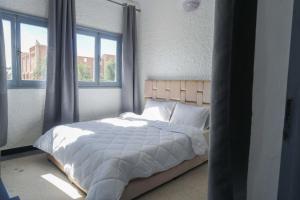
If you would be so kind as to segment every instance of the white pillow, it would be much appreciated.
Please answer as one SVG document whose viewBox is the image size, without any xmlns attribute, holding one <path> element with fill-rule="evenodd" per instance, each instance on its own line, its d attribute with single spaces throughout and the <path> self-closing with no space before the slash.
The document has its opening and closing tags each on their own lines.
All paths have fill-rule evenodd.
<svg viewBox="0 0 300 200">
<path fill-rule="evenodd" d="M 205 107 L 196 106 L 179 103 L 177 103 L 173 114 L 170 121 L 172 123 L 180 125 L 190 126 L 203 129 L 208 119 L 209 115 L 209 109 Z"/>
<path fill-rule="evenodd" d="M 148 99 L 145 106 L 142 116 L 150 120 L 161 121 L 169 122 L 170 119 L 173 111 L 176 104 L 176 102 L 168 101 L 160 101 L 149 99 Z"/>
</svg>

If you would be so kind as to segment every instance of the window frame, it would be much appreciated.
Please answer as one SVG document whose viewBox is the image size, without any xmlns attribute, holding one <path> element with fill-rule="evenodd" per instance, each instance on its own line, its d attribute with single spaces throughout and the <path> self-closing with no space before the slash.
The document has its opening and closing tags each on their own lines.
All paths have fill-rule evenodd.
<svg viewBox="0 0 300 200">
<path fill-rule="evenodd" d="M 121 88 L 122 86 L 122 34 L 109 32 L 93 28 L 91 28 L 79 25 L 76 25 L 76 34 L 80 34 L 95 37 L 95 56 L 94 69 L 95 81 L 91 82 L 81 81 L 78 80 L 78 86 L 81 88 Z M 47 28 L 48 32 L 48 21 L 46 18 L 34 16 L 17 12 L 6 10 L 0 8 L 0 20 L 6 20 L 10 21 L 11 25 L 11 34 L 12 74 L 12 80 L 7 80 L 9 90 L 10 89 L 39 89 L 46 88 L 46 84 L 47 80 L 22 80 L 21 73 L 21 58 L 19 54 L 21 49 L 21 34 L 20 29 L 22 23 L 30 25 L 38 26 Z M 113 40 L 117 42 L 117 49 L 116 82 L 102 82 L 100 79 L 101 46 L 101 45 L 101 38 Z M 76 51 L 76 57 L 77 55 L 77 49 Z M 47 32 L 48 36 L 50 34 Z"/>
<path fill-rule="evenodd" d="M 95 67 L 95 81 L 93 82 L 79 81 L 78 79 L 78 83 L 80 87 L 114 87 L 119 88 L 121 87 L 121 83 L 122 63 L 122 36 L 121 34 L 113 33 L 97 29 L 85 27 L 80 25 L 77 25 L 76 29 L 76 33 L 89 36 L 94 36 L 95 38 L 95 63 L 94 61 Z M 105 82 L 100 80 L 100 74 L 101 52 L 101 39 L 106 39 L 113 40 L 117 42 L 117 50 L 116 48 L 117 53 L 116 57 L 117 61 L 116 70 L 116 81 L 114 82 Z"/>
<path fill-rule="evenodd" d="M 12 71 L 12 80 L 7 80 L 8 84 L 8 86 L 12 84 L 15 79 L 16 74 L 14 72 L 15 64 L 16 58 L 15 60 L 16 54 L 13 52 L 16 52 L 16 48 L 14 36 L 13 38 L 12 36 L 15 35 L 14 30 L 14 17 L 6 14 L 7 13 L 1 13 L 0 11 L 0 18 L 1 20 L 5 20 L 10 22 L 11 33 L 11 55 Z"/>
<path fill-rule="evenodd" d="M 45 88 L 46 84 L 46 80 L 22 80 L 21 75 L 21 56 L 20 58 L 21 38 L 20 27 L 22 23 L 25 24 L 42 27 L 47 28 L 48 24 L 47 25 L 47 20 L 44 18 L 28 15 L 23 14 L 11 11 L 0 9 L 0 18 L 6 20 L 10 21 L 11 25 L 11 39 L 12 45 L 11 43 L 12 51 L 12 80 L 7 80 L 9 89 L 26 88 Z"/>
<path fill-rule="evenodd" d="M 17 76 L 18 74 L 17 83 L 16 87 L 28 87 L 37 88 L 42 87 L 43 89 L 46 85 L 46 80 L 22 80 L 21 73 L 21 56 L 19 55 L 21 51 L 21 26 L 22 22 L 24 24 L 36 26 L 46 28 L 47 30 L 47 36 L 48 34 L 48 26 L 47 21 L 40 18 L 25 17 L 21 16 L 19 17 L 17 17 L 16 24 L 16 52 L 15 56 L 17 57 Z M 47 46 L 48 48 L 48 43 Z"/>
<path fill-rule="evenodd" d="M 97 60 L 98 60 L 96 56 L 97 54 L 97 47 L 96 43 L 97 39 L 97 34 L 96 34 L 93 32 L 88 31 L 83 29 L 81 29 L 77 27 L 76 34 L 76 38 L 78 33 L 79 34 L 86 36 L 90 36 L 94 37 L 95 41 L 94 48 L 95 48 L 94 55 L 94 60 L 95 58 L 94 65 L 94 81 L 80 81 L 78 75 L 77 77 L 78 85 L 81 87 L 97 87 L 98 78 L 97 74 L 99 70 L 98 68 L 97 70 Z M 77 48 L 76 50 L 76 62 L 77 60 Z M 78 47 L 79 46 L 75 47 L 78 48 Z M 78 74 L 78 71 L 77 72 Z"/>
</svg>

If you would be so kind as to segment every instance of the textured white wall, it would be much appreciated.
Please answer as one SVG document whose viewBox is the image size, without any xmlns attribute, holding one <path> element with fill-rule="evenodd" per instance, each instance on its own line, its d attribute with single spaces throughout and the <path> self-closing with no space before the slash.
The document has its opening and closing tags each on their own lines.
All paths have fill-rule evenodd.
<svg viewBox="0 0 300 200">
<path fill-rule="evenodd" d="M 8 91 L 9 109 L 9 125 L 8 142 L 7 146 L 2 149 L 31 145 L 38 137 L 41 133 L 42 128 L 43 112 L 45 97 L 45 89 L 11 89 Z M 109 3 L 105 0 L 76 0 L 77 18 L 77 22 L 78 24 L 118 33 L 121 33 L 122 27 L 122 7 Z M 120 89 L 79 89 L 80 116 L 81 120 L 85 120 L 98 119 L 104 117 L 117 115 L 120 111 Z M 48 0 L 0 0 L 0 8 L 16 11 L 42 17 L 47 17 Z"/>
<path fill-rule="evenodd" d="M 48 15 L 47 6 L 48 8 L 48 0 L 0 0 L 0 8 L 3 8 L 9 10 L 18 11 L 24 13 L 26 13 L 41 17 L 45 17 L 45 19 Z"/>
<path fill-rule="evenodd" d="M 193 12 L 185 12 L 182 7 L 182 0 L 140 0 L 138 6 L 142 9 L 142 13 L 139 14 L 138 29 L 138 66 L 140 70 L 141 95 L 143 90 L 144 80 L 149 79 L 211 79 L 211 74 L 213 41 L 214 19 L 214 0 L 202 0 L 199 9 Z"/>
<path fill-rule="evenodd" d="M 252 132 L 249 162 L 248 181 L 248 200 L 272 200 L 277 199 L 277 194 L 281 154 L 282 138 L 284 122 L 284 117 L 289 57 L 292 24 L 293 6 L 293 0 L 258 0 L 257 28 L 256 37 L 256 46 L 254 76 L 253 103 L 253 109 Z"/>
</svg>

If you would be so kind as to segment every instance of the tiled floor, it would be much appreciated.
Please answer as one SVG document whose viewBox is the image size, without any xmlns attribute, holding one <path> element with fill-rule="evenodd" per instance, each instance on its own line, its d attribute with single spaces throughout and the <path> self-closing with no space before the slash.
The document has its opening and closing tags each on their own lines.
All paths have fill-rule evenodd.
<svg viewBox="0 0 300 200">
<path fill-rule="evenodd" d="M 55 200 L 84 199 L 85 195 L 80 192 L 77 188 L 70 184 L 66 177 L 55 167 L 47 161 L 45 154 L 39 154 L 5 161 L 1 162 L 1 172 L 2 178 L 11 196 L 20 196 L 21 200 Z M 206 200 L 207 190 L 207 164 L 203 164 L 187 173 L 172 181 L 138 198 L 138 200 Z"/>
</svg>

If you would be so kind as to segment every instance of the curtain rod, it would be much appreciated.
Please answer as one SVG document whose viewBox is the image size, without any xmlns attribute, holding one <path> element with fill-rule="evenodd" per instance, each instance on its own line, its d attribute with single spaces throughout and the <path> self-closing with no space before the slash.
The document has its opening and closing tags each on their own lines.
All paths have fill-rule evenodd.
<svg viewBox="0 0 300 200">
<path fill-rule="evenodd" d="M 124 7 L 128 5 L 126 3 L 122 3 L 112 0 L 106 0 L 109 2 L 119 5 Z M 138 8 L 134 9 L 138 12 L 141 12 L 141 9 L 136 9 Z"/>
</svg>

